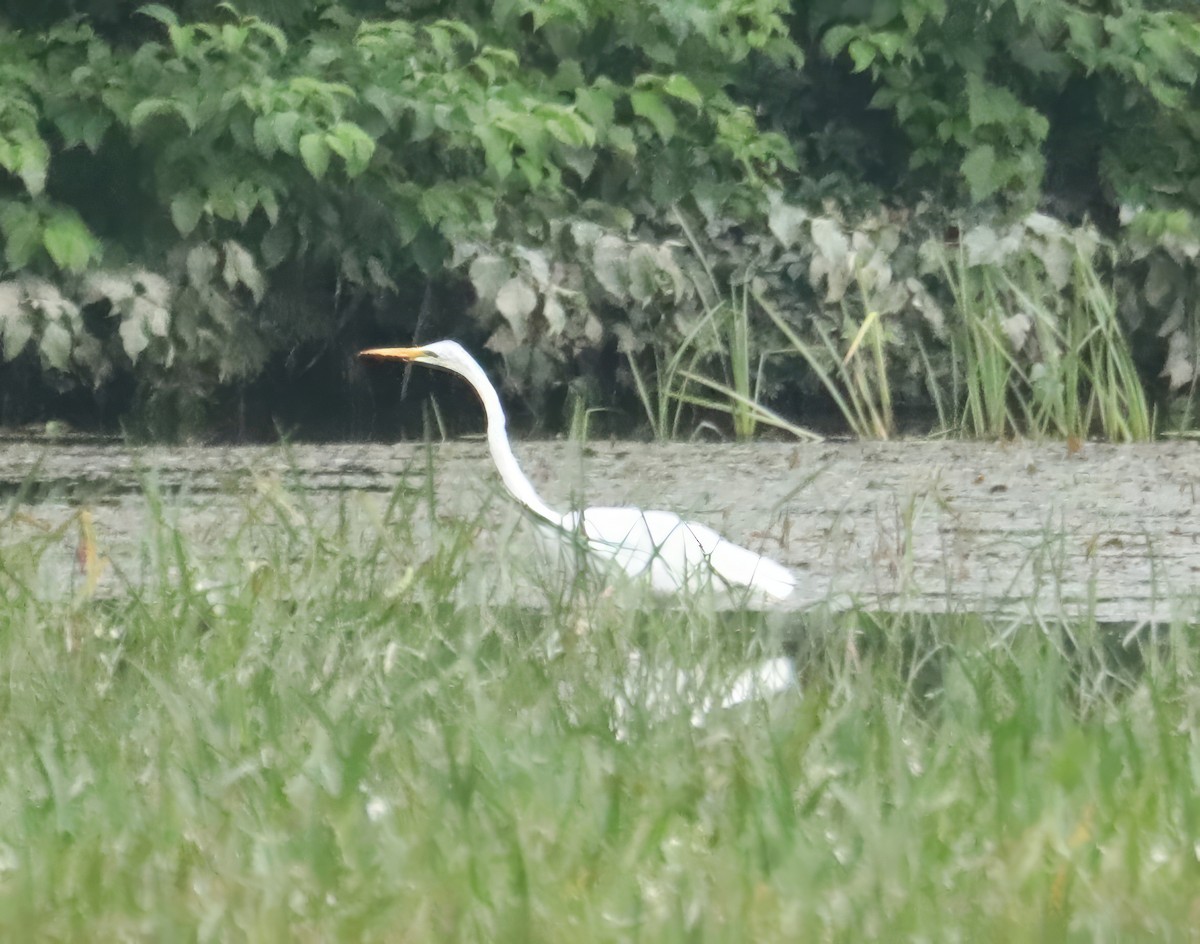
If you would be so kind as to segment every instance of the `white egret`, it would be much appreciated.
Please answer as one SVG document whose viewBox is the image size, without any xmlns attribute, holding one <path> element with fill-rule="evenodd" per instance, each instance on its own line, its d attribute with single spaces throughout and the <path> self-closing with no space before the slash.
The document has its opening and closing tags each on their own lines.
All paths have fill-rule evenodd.
<svg viewBox="0 0 1200 944">
<path fill-rule="evenodd" d="M 553 510 L 541 499 L 518 465 L 506 434 L 506 419 L 498 394 L 481 367 L 458 342 L 445 340 L 418 347 L 374 348 L 360 352 L 361 357 L 419 363 L 458 374 L 472 386 L 485 408 L 490 453 L 508 492 L 542 524 L 548 525 L 566 541 L 582 547 L 588 555 L 619 568 L 631 577 L 647 579 L 652 590 L 659 594 L 679 594 L 711 588 L 719 592 L 778 601 L 792 594 L 796 578 L 787 568 L 755 552 L 726 540 L 710 527 L 681 519 L 677 514 L 664 511 L 646 511 L 631 507 L 594 507 L 562 514 Z"/>
</svg>

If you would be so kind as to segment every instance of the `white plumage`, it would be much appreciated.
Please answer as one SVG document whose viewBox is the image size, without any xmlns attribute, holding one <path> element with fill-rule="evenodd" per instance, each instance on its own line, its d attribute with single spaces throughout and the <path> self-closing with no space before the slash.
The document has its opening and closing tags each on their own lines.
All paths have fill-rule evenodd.
<svg viewBox="0 0 1200 944">
<path fill-rule="evenodd" d="M 646 579 L 654 592 L 665 595 L 699 592 L 708 589 L 733 596 L 759 596 L 775 602 L 788 597 L 795 588 L 795 577 L 787 568 L 755 552 L 724 539 L 715 530 L 666 511 L 646 511 L 631 507 L 594 507 L 562 514 L 546 505 L 519 468 L 506 434 L 506 420 L 498 395 L 482 368 L 456 341 L 440 341 L 425 346 L 406 348 L 376 348 L 361 352 L 361 356 L 421 363 L 453 372 L 465 378 L 480 397 L 487 417 L 487 436 L 491 454 L 507 490 L 538 519 L 544 530 L 556 529 L 567 542 L 576 543 L 592 558 L 616 567 L 631 577 Z"/>
</svg>

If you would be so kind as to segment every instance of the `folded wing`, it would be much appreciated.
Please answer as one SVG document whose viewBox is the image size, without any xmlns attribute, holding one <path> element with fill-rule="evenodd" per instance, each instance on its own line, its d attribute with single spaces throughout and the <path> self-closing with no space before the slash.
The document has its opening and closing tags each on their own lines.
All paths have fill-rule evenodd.
<svg viewBox="0 0 1200 944">
<path fill-rule="evenodd" d="M 735 594 L 740 591 L 763 595 L 773 600 L 785 599 L 795 588 L 795 576 L 785 567 L 753 551 L 730 542 L 705 525 L 685 521 L 673 513 L 625 507 L 597 507 L 563 516 L 562 527 L 582 537 L 588 554 L 611 563 L 632 577 L 647 576 L 655 593 L 673 594 L 710 588 Z"/>
</svg>

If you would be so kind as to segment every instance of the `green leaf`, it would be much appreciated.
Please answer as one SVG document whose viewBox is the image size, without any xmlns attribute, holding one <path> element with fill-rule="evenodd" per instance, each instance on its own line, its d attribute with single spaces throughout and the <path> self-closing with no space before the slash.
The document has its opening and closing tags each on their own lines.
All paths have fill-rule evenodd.
<svg viewBox="0 0 1200 944">
<path fill-rule="evenodd" d="M 168 30 L 168 35 L 173 49 L 178 57 L 183 58 L 190 52 L 194 45 L 195 28 L 190 26 L 169 25 Z"/>
<path fill-rule="evenodd" d="M 265 233 L 260 245 L 260 254 L 266 268 L 271 269 L 279 265 L 290 256 L 294 244 L 293 233 L 290 227 L 280 224 L 275 224 Z"/>
<path fill-rule="evenodd" d="M 85 269 L 92 258 L 100 254 L 100 244 L 79 217 L 72 212 L 57 212 L 47 223 L 42 234 L 43 245 L 57 266 L 70 272 L 77 273 Z"/>
<path fill-rule="evenodd" d="M 893 61 L 897 55 L 907 44 L 905 35 L 895 31 L 881 31 L 873 34 L 872 39 L 878 50 L 889 63 Z"/>
<path fill-rule="evenodd" d="M 968 184 L 972 200 L 977 203 L 987 199 L 1000 188 L 1002 181 L 998 179 L 996 158 L 994 149 L 989 143 L 977 146 L 968 152 L 961 165 L 961 171 Z"/>
<path fill-rule="evenodd" d="M 635 157 L 637 153 L 637 146 L 631 129 L 623 124 L 610 128 L 607 138 L 608 144 L 616 151 L 629 157 Z"/>
<path fill-rule="evenodd" d="M 302 136 L 299 141 L 299 152 L 305 167 L 314 178 L 321 179 L 327 171 L 331 156 L 331 152 L 324 136 L 318 133 L 309 133 Z"/>
<path fill-rule="evenodd" d="M 279 148 L 272 121 L 273 115 L 259 115 L 253 123 L 253 135 L 255 146 L 262 156 L 269 159 L 275 155 Z"/>
<path fill-rule="evenodd" d="M 585 117 L 598 131 L 603 131 L 609 128 L 614 120 L 615 110 L 612 96 L 606 88 L 576 88 L 575 97 L 576 101 L 575 106 L 579 113 Z"/>
<path fill-rule="evenodd" d="M 837 25 L 830 28 L 823 36 L 821 40 L 821 46 L 826 55 L 832 58 L 841 53 L 846 47 L 859 33 L 859 27 L 847 25 Z"/>
<path fill-rule="evenodd" d="M 352 178 L 360 175 L 366 168 L 375 151 L 375 141 L 358 125 L 347 122 L 339 122 L 325 135 L 325 141 L 331 150 L 342 158 L 346 167 L 347 175 Z"/>
<path fill-rule="evenodd" d="M 999 125 L 1008 130 L 1015 125 L 1024 123 L 1026 108 L 1013 94 L 1006 89 L 988 84 L 979 75 L 967 74 L 966 85 L 968 105 L 968 118 L 973 129 L 985 125 Z"/>
<path fill-rule="evenodd" d="M 9 269 L 23 269 L 42 247 L 42 222 L 40 216 L 34 209 L 23 203 L 9 203 L 0 210 L 0 230 L 5 238 L 5 254 Z"/>
<path fill-rule="evenodd" d="M 540 161 L 532 160 L 529 156 L 523 155 L 516 159 L 515 163 L 528 182 L 531 189 L 536 190 L 544 179 L 548 168 Z"/>
<path fill-rule="evenodd" d="M 159 98 L 149 98 L 141 101 L 133 109 L 130 115 L 129 124 L 132 130 L 137 130 L 152 117 L 161 116 L 174 116 L 180 118 L 192 132 L 196 130 L 196 120 L 190 109 L 182 103 L 174 100 Z"/>
<path fill-rule="evenodd" d="M 234 188 L 232 194 L 235 215 L 240 225 L 245 226 L 258 205 L 258 194 L 257 189 L 253 183 L 243 179 Z"/>
<path fill-rule="evenodd" d="M 271 126 L 280 149 L 285 153 L 294 156 L 298 153 L 299 127 L 301 115 L 293 110 L 274 114 L 270 118 Z"/>
<path fill-rule="evenodd" d="M 27 191 L 34 196 L 39 195 L 44 189 L 50 157 L 49 149 L 41 137 L 28 137 L 16 142 L 16 152 L 15 171 L 24 184 Z"/>
<path fill-rule="evenodd" d="M 576 115 L 568 111 L 559 111 L 545 117 L 544 124 L 547 131 L 557 140 L 561 143 L 571 147 L 589 146 L 594 143 L 595 133 L 593 128 Z"/>
<path fill-rule="evenodd" d="M 669 76 L 663 86 L 663 90 L 669 95 L 687 102 L 699 108 L 703 105 L 703 98 L 698 88 L 686 76 L 677 73 Z"/>
<path fill-rule="evenodd" d="M 854 64 L 853 72 L 857 73 L 865 71 L 874 63 L 878 52 L 875 46 L 861 39 L 855 39 L 848 45 L 848 51 Z"/>
<path fill-rule="evenodd" d="M 53 119 L 68 148 L 83 143 L 93 154 L 97 151 L 105 133 L 112 124 L 111 115 L 93 112 L 87 106 L 80 103 L 65 103 L 62 110 Z"/>
<path fill-rule="evenodd" d="M 170 9 L 160 4 L 152 3 L 140 7 L 137 12 L 141 14 L 156 20 L 167 26 L 177 26 L 179 22 L 177 15 Z"/>
<path fill-rule="evenodd" d="M 203 195 L 195 189 L 190 189 L 175 195 L 171 201 L 170 210 L 172 221 L 179 233 L 184 236 L 190 235 L 195 229 L 204 211 L 205 201 Z"/>
<path fill-rule="evenodd" d="M 661 140 L 665 143 L 670 141 L 676 131 L 676 120 L 672 111 L 668 108 L 659 94 L 652 91 L 643 90 L 630 92 L 630 101 L 635 114 L 647 120 L 652 124 Z"/>
<path fill-rule="evenodd" d="M 513 161 L 508 137 L 492 124 L 481 124 L 476 128 L 476 133 L 483 145 L 488 166 L 498 180 L 504 181 L 513 170 Z"/>
<path fill-rule="evenodd" d="M 271 225 L 275 226 L 279 219 L 280 213 L 280 206 L 276 193 L 271 189 L 264 187 L 258 192 L 258 201 Z"/>
<path fill-rule="evenodd" d="M 568 168 L 574 171 L 581 181 L 586 181 L 594 170 L 597 158 L 597 153 L 593 149 L 579 148 L 564 148 L 560 156 L 562 161 Z"/>
</svg>

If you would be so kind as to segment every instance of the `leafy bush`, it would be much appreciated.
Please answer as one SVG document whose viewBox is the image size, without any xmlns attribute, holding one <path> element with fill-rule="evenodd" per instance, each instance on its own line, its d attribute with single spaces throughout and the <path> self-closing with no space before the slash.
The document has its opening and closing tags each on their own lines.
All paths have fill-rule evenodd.
<svg viewBox="0 0 1200 944">
<path fill-rule="evenodd" d="M 507 383 L 538 401 L 577 370 L 576 356 L 602 354 L 627 406 L 656 400 L 652 424 L 666 430 L 661 407 L 705 409 L 718 387 L 795 407 L 815 391 L 841 395 L 853 387 L 873 435 L 887 429 L 892 405 L 942 403 L 963 347 L 944 326 L 962 280 L 921 263 L 921 245 L 981 226 L 1000 231 L 1036 210 L 1077 230 L 1091 220 L 1115 249 L 1102 268 L 1145 381 L 1164 370 L 1171 390 L 1195 385 L 1197 324 L 1186 300 L 1197 279 L 1200 201 L 1195 125 L 1200 16 L 1188 3 L 1125 0 L 1115 12 L 1058 0 L 764 2 L 517 0 L 491 6 L 259 0 L 237 8 L 204 0 L 140 7 L 115 1 L 78 15 L 67 1 L 0 16 L 0 332 L 5 360 L 37 365 L 52 384 L 136 382 L 137 402 L 175 422 L 216 385 L 247 382 L 300 347 L 341 352 L 367 337 L 454 334 L 480 340 L 505 360 Z M 1060 289 L 1046 272 L 1024 292 L 1049 299 Z M 686 346 L 692 382 L 667 369 Z M 749 413 L 732 413 L 742 435 L 755 429 Z M 433 295 L 453 300 L 454 311 L 420 303 Z"/>
<path fill-rule="evenodd" d="M 267 20 L 224 8 L 218 21 L 189 23 L 156 3 L 116 32 L 129 36 L 156 20 L 159 36 L 129 48 L 109 40 L 84 21 L 65 20 L 36 35 L 4 28 L 0 162 L 13 176 L 0 193 L 0 221 L 7 271 L 5 357 L 11 360 L 35 344 L 46 367 L 101 382 L 115 370 L 133 371 L 155 392 L 195 393 L 199 385 L 254 375 L 271 352 L 336 329 L 336 303 L 388 305 L 406 281 L 429 279 L 475 259 L 477 245 L 520 257 L 524 244 L 547 244 L 558 221 L 573 216 L 615 229 L 628 228 L 634 202 L 668 204 L 686 191 L 694 168 L 710 180 L 709 199 L 722 206 L 750 206 L 757 188 L 791 158 L 783 138 L 759 133 L 749 112 L 723 92 L 735 63 L 757 50 L 781 59 L 794 54 L 776 5 L 741 6 L 673 22 L 651 4 L 589 9 L 554 3 L 514 5 L 494 20 L 472 26 L 467 19 L 367 19 L 336 5 L 320 6 L 319 27 L 295 39 Z M 20 279 L 50 278 L 76 307 L 95 306 L 103 327 L 97 333 L 81 318 L 46 335 Z M 143 272 L 175 287 L 167 323 L 146 320 L 128 271 Z M 511 331 L 531 313 L 529 287 L 517 278 L 498 296 Z M 616 50 L 611 63 L 569 58 L 570 49 L 585 53 L 590 35 L 609 30 Z M 264 302 L 268 289 L 305 313 L 297 319 L 272 319 Z M 586 317 L 563 337 L 599 339 Z M 552 337 L 561 317 L 552 307 L 542 316 Z M 649 187 L 638 178 L 641 165 L 660 169 Z M 695 66 L 694 76 L 660 67 L 685 61 Z"/>
</svg>

